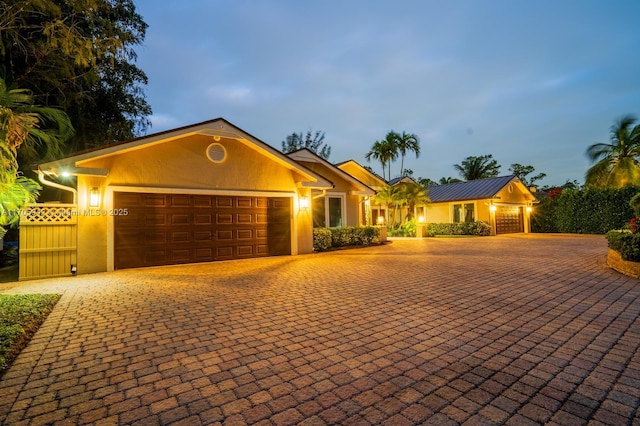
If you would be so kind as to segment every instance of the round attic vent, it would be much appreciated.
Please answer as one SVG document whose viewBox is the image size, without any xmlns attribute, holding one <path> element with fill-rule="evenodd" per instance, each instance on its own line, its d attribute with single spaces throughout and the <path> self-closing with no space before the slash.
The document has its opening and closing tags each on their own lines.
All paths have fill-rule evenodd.
<svg viewBox="0 0 640 426">
<path fill-rule="evenodd" d="M 214 163 L 220 163 L 225 161 L 227 155 L 226 150 L 220 143 L 212 143 L 207 147 L 206 152 L 208 159 Z"/>
</svg>

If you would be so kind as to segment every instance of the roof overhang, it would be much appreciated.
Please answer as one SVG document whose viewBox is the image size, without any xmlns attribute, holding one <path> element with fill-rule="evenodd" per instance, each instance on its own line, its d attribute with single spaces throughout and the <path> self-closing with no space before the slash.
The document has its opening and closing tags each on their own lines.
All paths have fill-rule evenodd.
<svg viewBox="0 0 640 426">
<path fill-rule="evenodd" d="M 38 169 L 50 173 L 60 175 L 67 173 L 79 175 L 107 176 L 109 171 L 105 169 L 95 169 L 83 167 L 87 162 L 110 157 L 189 137 L 195 135 L 211 136 L 213 140 L 219 140 L 223 138 L 235 140 L 258 152 L 273 161 L 300 176 L 300 183 L 303 187 L 320 188 L 330 188 L 334 185 L 318 174 L 306 168 L 287 156 L 264 142 L 245 132 L 222 118 L 146 136 L 78 154 L 57 160 L 43 163 L 38 165 Z"/>
</svg>

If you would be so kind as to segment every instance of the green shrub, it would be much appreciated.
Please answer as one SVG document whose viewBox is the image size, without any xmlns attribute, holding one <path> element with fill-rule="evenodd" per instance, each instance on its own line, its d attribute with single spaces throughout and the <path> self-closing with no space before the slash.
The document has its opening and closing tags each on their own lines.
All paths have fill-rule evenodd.
<svg viewBox="0 0 640 426">
<path fill-rule="evenodd" d="M 633 196 L 629 202 L 629 206 L 633 209 L 635 217 L 640 219 L 640 192 L 637 193 L 637 194 Z"/>
<path fill-rule="evenodd" d="M 399 228 L 394 230 L 390 231 L 390 236 L 409 237 L 415 237 L 417 233 L 418 220 L 414 219 L 405 222 L 401 224 Z"/>
<path fill-rule="evenodd" d="M 640 262 L 640 234 L 634 234 L 626 230 L 615 230 L 607 232 L 606 236 L 609 248 L 620 253 L 622 259 L 629 261 Z"/>
<path fill-rule="evenodd" d="M 426 226 L 426 232 L 427 236 L 446 235 L 470 235 L 487 236 L 491 234 L 491 226 L 485 222 L 479 221 L 474 222 L 450 223 L 428 223 Z"/>
<path fill-rule="evenodd" d="M 324 251 L 330 248 L 332 243 L 332 234 L 330 229 L 326 228 L 313 228 L 313 245 L 315 251 Z"/>
<path fill-rule="evenodd" d="M 369 245 L 375 241 L 379 241 L 380 235 L 380 229 L 372 226 L 367 226 L 363 227 L 322 228 L 313 228 L 314 242 L 314 251 L 325 251 L 331 248 L 347 246 L 354 246 Z"/>
<path fill-rule="evenodd" d="M 534 209 L 532 225 L 534 232 L 552 232 L 575 233 L 605 234 L 612 229 L 619 229 L 626 225 L 635 214 L 630 204 L 631 199 L 640 191 L 638 187 L 628 186 L 620 189 L 602 189 L 590 188 L 582 190 L 576 189 L 566 189 L 554 198 L 550 197 L 543 199 Z"/>
</svg>

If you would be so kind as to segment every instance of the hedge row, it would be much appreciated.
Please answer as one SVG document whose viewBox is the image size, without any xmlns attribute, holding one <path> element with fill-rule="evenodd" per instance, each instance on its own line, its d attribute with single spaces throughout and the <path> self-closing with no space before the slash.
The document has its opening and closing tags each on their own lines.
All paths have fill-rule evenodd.
<svg viewBox="0 0 640 426">
<path fill-rule="evenodd" d="M 450 223 L 430 223 L 426 224 L 426 236 L 447 235 L 465 235 L 488 236 L 491 234 L 491 228 L 488 223 L 480 221 L 474 222 Z"/>
<path fill-rule="evenodd" d="M 600 189 L 590 188 L 583 190 L 564 189 L 556 198 L 549 197 L 542 199 L 539 205 L 535 206 L 532 222 L 533 232 L 552 232 L 575 233 L 605 234 L 612 229 L 619 229 L 626 225 L 634 215 L 633 209 L 628 202 L 640 191 L 640 187 L 628 186 L 620 189 Z"/>
<path fill-rule="evenodd" d="M 369 245 L 375 241 L 379 241 L 380 235 L 380 228 L 372 226 L 367 226 L 363 227 L 322 228 L 313 228 L 313 243 L 315 251 L 325 251 L 331 248 L 346 246 L 356 246 Z"/>
<path fill-rule="evenodd" d="M 622 259 L 629 261 L 640 262 L 640 233 L 632 233 L 626 230 L 614 230 L 607 233 L 606 236 L 609 248 L 620 253 Z"/>
</svg>

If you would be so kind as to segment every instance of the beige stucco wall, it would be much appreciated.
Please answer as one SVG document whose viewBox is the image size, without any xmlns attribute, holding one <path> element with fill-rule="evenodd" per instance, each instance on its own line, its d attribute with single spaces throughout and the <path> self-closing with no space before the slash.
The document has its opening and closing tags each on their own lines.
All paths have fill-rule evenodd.
<svg viewBox="0 0 640 426">
<path fill-rule="evenodd" d="M 334 169 L 317 162 L 312 162 L 298 161 L 303 166 L 319 174 L 333 183 L 334 188 L 326 190 L 326 196 L 330 196 L 334 194 L 337 196 L 344 196 L 345 202 L 345 218 L 346 222 L 343 226 L 359 226 L 359 210 L 361 197 L 351 193 L 355 190 L 359 189 L 352 183 L 347 180 L 339 173 Z"/>
<path fill-rule="evenodd" d="M 427 206 L 426 212 L 426 216 L 425 221 L 428 223 L 446 223 L 450 221 L 449 203 L 433 203 Z"/>
<path fill-rule="evenodd" d="M 224 146 L 227 152 L 226 161 L 217 164 L 210 161 L 206 156 L 206 149 L 213 140 L 211 136 L 193 135 L 181 139 L 154 145 L 112 156 L 78 163 L 78 167 L 109 169 L 108 177 L 78 176 L 79 231 L 78 236 L 78 273 L 89 273 L 109 270 L 112 266 L 109 252 L 112 239 L 113 216 L 109 216 L 113 206 L 113 187 L 133 187 L 137 192 L 145 190 L 162 192 L 171 191 L 186 193 L 201 191 L 212 193 L 230 191 L 241 191 L 244 196 L 254 191 L 261 196 L 291 194 L 292 201 L 292 253 L 308 253 L 313 251 L 312 224 L 311 211 L 298 210 L 298 195 L 309 194 L 309 190 L 297 188 L 300 177 L 281 163 L 235 139 L 222 139 L 217 142 Z M 91 187 L 99 187 L 102 198 L 100 215 L 92 215 L 95 209 L 88 209 L 88 198 Z"/>
<path fill-rule="evenodd" d="M 371 187 L 380 187 L 386 184 L 373 176 L 366 170 L 361 167 L 357 164 L 352 162 L 346 162 L 338 166 L 339 168 L 352 176 L 357 179 L 361 182 Z"/>
</svg>

